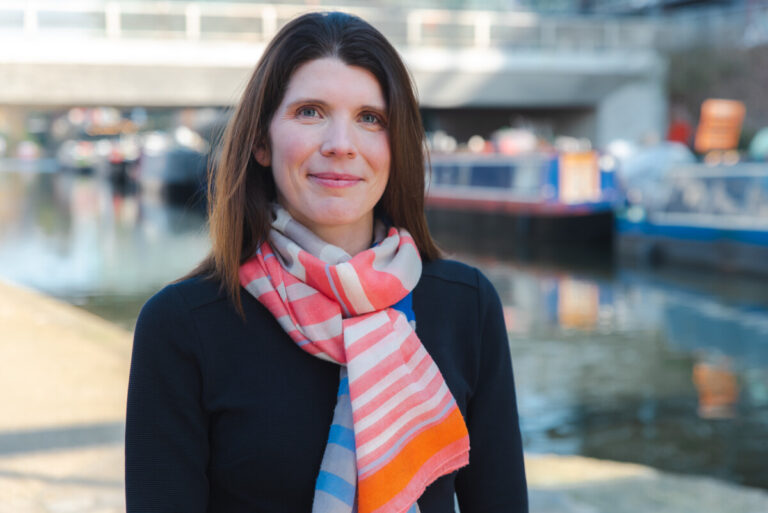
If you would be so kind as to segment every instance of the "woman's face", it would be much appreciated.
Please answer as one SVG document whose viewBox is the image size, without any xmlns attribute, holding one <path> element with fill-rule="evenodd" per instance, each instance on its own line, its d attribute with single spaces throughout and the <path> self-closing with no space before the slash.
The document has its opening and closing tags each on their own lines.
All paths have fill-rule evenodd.
<svg viewBox="0 0 768 513">
<path fill-rule="evenodd" d="M 374 207 L 384 192 L 389 175 L 390 151 L 386 122 L 386 103 L 377 79 L 365 69 L 348 65 L 336 58 L 322 58 L 305 63 L 293 73 L 284 96 L 269 126 L 269 148 L 256 149 L 257 159 L 262 166 L 271 166 L 280 204 L 297 220 L 319 235 L 341 230 L 371 231 Z"/>
</svg>

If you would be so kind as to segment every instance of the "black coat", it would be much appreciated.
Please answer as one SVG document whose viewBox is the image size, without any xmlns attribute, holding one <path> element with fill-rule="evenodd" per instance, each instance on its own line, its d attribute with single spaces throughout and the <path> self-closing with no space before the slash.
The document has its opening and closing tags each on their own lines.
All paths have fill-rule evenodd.
<svg viewBox="0 0 768 513">
<path fill-rule="evenodd" d="M 312 356 L 297 347 L 258 300 L 242 289 L 245 322 L 215 282 L 196 278 L 168 286 L 151 298 L 142 309 L 136 326 L 128 395 L 126 435 L 126 492 L 128 513 L 246 513 L 310 513 L 315 483 L 331 423 L 339 379 L 339 366 Z M 433 482 L 418 501 L 422 513 L 446 513 L 454 510 L 454 491 L 463 513 L 520 513 L 528 511 L 524 467 L 509 349 L 500 301 L 490 282 L 478 270 L 457 262 L 440 260 L 426 264 L 413 296 L 417 335 L 437 364 L 466 421 L 470 437 L 470 465 Z"/>
</svg>

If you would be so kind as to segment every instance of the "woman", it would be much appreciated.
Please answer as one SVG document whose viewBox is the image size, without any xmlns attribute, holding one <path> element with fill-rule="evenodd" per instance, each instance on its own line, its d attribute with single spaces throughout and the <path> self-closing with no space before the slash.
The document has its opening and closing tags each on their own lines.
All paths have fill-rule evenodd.
<svg viewBox="0 0 768 513">
<path fill-rule="evenodd" d="M 368 23 L 341 12 L 299 16 L 283 28 L 265 50 L 225 134 L 222 157 L 210 189 L 212 253 L 190 277 L 163 289 L 145 304 L 137 323 L 131 368 L 126 433 L 126 491 L 128 512 L 453 512 L 455 492 L 462 512 L 527 512 L 527 498 L 510 357 L 499 299 L 490 284 L 476 269 L 440 258 L 424 219 L 424 134 L 408 74 L 393 47 Z"/>
</svg>

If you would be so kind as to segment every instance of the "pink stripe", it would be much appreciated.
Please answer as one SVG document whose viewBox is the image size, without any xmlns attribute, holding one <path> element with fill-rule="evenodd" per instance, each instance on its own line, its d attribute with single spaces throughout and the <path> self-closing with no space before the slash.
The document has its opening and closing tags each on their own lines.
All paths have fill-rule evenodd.
<svg viewBox="0 0 768 513">
<path fill-rule="evenodd" d="M 288 314 L 286 307 L 276 290 L 273 290 L 262 293 L 257 299 L 277 318 L 281 317 L 284 315 Z"/>
<path fill-rule="evenodd" d="M 446 414 L 437 419 L 422 426 L 407 437 L 403 438 L 408 431 L 428 419 L 452 401 L 450 394 L 446 394 L 439 406 L 417 417 L 398 430 L 388 441 L 371 453 L 358 459 L 358 468 L 363 468 L 378 460 L 380 457 L 390 451 L 392 447 L 402 442 L 401 448 L 405 446 L 414 438 L 424 431 L 433 428 L 441 423 L 452 414 L 457 407 L 450 408 Z M 374 473 L 394 459 L 397 455 L 395 453 L 392 457 L 385 460 L 374 467 L 368 470 L 365 474 L 360 476 L 361 479 Z"/>
<path fill-rule="evenodd" d="M 395 303 L 407 295 L 410 292 L 404 288 L 400 279 L 390 273 L 374 269 L 373 262 L 375 259 L 375 254 L 371 251 L 370 253 L 360 254 L 360 259 L 353 263 L 357 273 L 360 282 L 364 290 L 375 290 L 380 293 L 374 294 L 369 294 L 369 299 L 375 310 L 381 310 Z"/>
<path fill-rule="evenodd" d="M 408 232 L 399 232 L 400 242 L 398 246 L 399 247 L 406 245 L 416 246 L 415 242 Z M 397 234 L 397 230 L 395 228 L 391 228 L 396 232 L 394 233 L 390 233 L 391 236 Z"/>
<path fill-rule="evenodd" d="M 290 301 L 289 306 L 294 315 L 299 321 L 301 325 L 309 325 L 324 322 L 341 313 L 338 304 L 329 300 L 318 293 L 295 301 Z"/>
<path fill-rule="evenodd" d="M 315 341 L 311 344 L 321 349 L 335 360 L 339 362 L 345 362 L 345 358 L 343 346 L 343 342 L 341 340 L 341 336 L 337 339 L 332 339 L 319 341 Z"/>
<path fill-rule="evenodd" d="M 372 368 L 360 376 L 352 380 L 350 376 L 350 396 L 353 401 L 359 396 L 388 375 L 391 371 L 410 359 L 412 355 L 416 352 L 421 344 L 417 337 L 414 334 L 406 339 L 401 346 L 399 351 L 395 351 Z"/>
<path fill-rule="evenodd" d="M 361 432 L 356 433 L 356 444 L 358 447 L 368 442 L 380 434 L 389 426 L 394 423 L 404 414 L 411 410 L 414 406 L 422 403 L 436 396 L 444 382 L 439 371 L 424 388 L 416 391 L 405 399 L 397 406 L 388 412 L 379 420 Z M 353 411 L 353 419 L 356 423 L 361 421 L 364 417 L 359 416 L 357 411 Z"/>
<path fill-rule="evenodd" d="M 300 251 L 298 257 L 300 263 L 304 266 L 306 273 L 306 284 L 322 293 L 329 298 L 336 297 L 325 274 L 325 265 L 323 262 L 304 251 Z"/>
<path fill-rule="evenodd" d="M 253 259 L 246 262 L 240 267 L 239 272 L 240 283 L 244 286 L 253 281 L 254 277 L 261 277 L 261 269 L 258 260 Z"/>
<path fill-rule="evenodd" d="M 393 332 L 393 327 L 391 323 L 387 323 L 366 334 L 348 346 L 346 351 L 348 362 L 350 362 L 366 350 L 374 346 L 378 343 L 387 335 Z M 350 326 L 345 325 L 345 329 Z"/>
<path fill-rule="evenodd" d="M 362 418 L 367 416 L 403 389 L 409 384 L 413 382 L 418 382 L 429 368 L 433 362 L 427 353 L 423 357 L 412 370 L 401 377 L 368 402 L 360 406 L 355 410 L 355 414 Z"/>
<path fill-rule="evenodd" d="M 334 280 L 335 292 L 338 293 L 331 297 L 338 297 L 345 307 L 348 312 L 353 316 L 362 313 L 355 310 L 351 302 L 346 295 L 337 271 L 335 266 L 329 266 L 329 273 L 333 282 Z"/>
</svg>

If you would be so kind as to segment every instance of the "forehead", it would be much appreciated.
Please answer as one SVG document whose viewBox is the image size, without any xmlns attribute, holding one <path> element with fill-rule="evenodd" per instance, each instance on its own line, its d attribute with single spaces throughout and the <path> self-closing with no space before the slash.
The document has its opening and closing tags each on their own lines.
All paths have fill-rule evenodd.
<svg viewBox="0 0 768 513">
<path fill-rule="evenodd" d="M 287 103 L 302 99 L 317 99 L 325 101 L 341 101 L 349 103 L 385 108 L 386 102 L 381 88 L 377 79 L 369 70 L 356 66 L 351 66 L 336 58 L 329 57 L 314 60 L 304 63 L 295 70 L 288 83 L 283 103 Z"/>
</svg>

